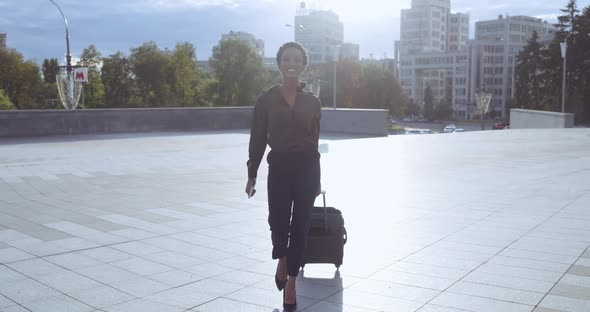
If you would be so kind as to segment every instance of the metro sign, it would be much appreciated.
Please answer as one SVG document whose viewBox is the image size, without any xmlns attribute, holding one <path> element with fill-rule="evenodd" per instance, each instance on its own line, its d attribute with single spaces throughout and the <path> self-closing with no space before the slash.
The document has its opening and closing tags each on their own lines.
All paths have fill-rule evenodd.
<svg viewBox="0 0 590 312">
<path fill-rule="evenodd" d="M 87 83 L 88 81 L 88 68 L 83 67 L 73 68 L 74 82 Z"/>
</svg>

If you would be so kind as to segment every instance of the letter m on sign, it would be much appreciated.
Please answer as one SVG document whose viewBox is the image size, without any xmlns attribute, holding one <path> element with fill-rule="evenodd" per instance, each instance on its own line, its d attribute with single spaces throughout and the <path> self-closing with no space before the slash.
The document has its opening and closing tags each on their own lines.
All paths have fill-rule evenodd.
<svg viewBox="0 0 590 312">
<path fill-rule="evenodd" d="M 80 68 L 74 68 L 74 73 L 73 71 L 74 77 L 74 81 L 79 82 L 84 82 L 84 83 L 88 82 L 88 69 L 83 67 L 78 67 Z"/>
</svg>

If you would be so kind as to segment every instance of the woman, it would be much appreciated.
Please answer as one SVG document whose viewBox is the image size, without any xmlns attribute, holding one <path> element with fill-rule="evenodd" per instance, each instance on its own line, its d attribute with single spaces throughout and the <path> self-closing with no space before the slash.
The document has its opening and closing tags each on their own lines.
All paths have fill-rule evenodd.
<svg viewBox="0 0 590 312">
<path fill-rule="evenodd" d="M 321 110 L 320 100 L 312 94 L 302 90 L 298 79 L 308 64 L 307 53 L 300 44 L 293 42 L 282 45 L 277 54 L 277 63 L 283 78 L 283 84 L 275 86 L 261 95 L 255 106 L 249 146 L 248 177 L 246 192 L 251 196 L 256 182 L 257 171 L 268 143 L 271 149 L 266 159 L 269 165 L 268 186 L 269 222 L 273 247 L 272 258 L 279 260 L 275 277 L 275 281 L 279 291 L 283 290 L 283 306 L 288 311 L 296 309 L 296 279 L 298 275 L 308 230 L 311 209 L 320 190 L 320 155 L 318 150 Z"/>
</svg>

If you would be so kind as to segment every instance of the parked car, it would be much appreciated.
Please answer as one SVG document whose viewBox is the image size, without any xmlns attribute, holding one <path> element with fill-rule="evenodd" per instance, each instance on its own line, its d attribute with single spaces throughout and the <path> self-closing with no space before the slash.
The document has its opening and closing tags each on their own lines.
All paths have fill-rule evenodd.
<svg viewBox="0 0 590 312">
<path fill-rule="evenodd" d="M 421 134 L 421 131 L 417 129 L 413 129 L 409 130 L 406 130 L 405 134 Z"/>
<path fill-rule="evenodd" d="M 452 132 L 455 133 L 460 132 L 464 132 L 465 130 L 461 128 L 457 128 Z"/>
<path fill-rule="evenodd" d="M 509 128 L 509 124 L 508 124 L 504 122 L 498 122 L 494 124 L 493 127 L 494 130 L 504 129 L 508 129 Z"/>
<path fill-rule="evenodd" d="M 432 130 L 428 129 L 422 129 L 421 131 L 420 129 L 420 134 L 434 134 L 434 132 Z"/>
<path fill-rule="evenodd" d="M 456 128 L 457 129 L 456 125 L 452 124 L 449 124 L 445 126 L 443 130 L 443 133 L 450 133 L 455 132 Z"/>
</svg>

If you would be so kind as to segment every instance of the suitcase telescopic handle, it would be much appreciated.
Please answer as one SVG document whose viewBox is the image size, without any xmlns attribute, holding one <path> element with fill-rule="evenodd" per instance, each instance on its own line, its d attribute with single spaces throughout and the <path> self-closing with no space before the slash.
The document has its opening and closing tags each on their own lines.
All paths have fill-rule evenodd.
<svg viewBox="0 0 590 312">
<path fill-rule="evenodd" d="M 326 202 L 326 198 L 325 193 L 326 195 L 326 190 L 321 190 L 321 192 L 323 199 L 324 212 L 325 226 L 325 231 L 327 234 L 328 230 L 328 215 Z"/>
</svg>

